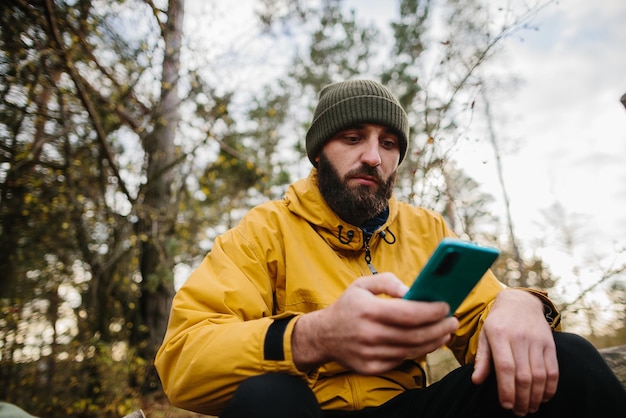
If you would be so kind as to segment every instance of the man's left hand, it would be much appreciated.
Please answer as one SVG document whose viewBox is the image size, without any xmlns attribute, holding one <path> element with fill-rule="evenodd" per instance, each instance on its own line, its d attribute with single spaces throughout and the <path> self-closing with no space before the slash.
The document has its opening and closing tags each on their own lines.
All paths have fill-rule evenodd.
<svg viewBox="0 0 626 418">
<path fill-rule="evenodd" d="M 516 289 L 508 289 L 499 293 L 480 333 L 472 379 L 475 384 L 483 383 L 491 371 L 492 363 L 495 370 L 498 387 L 499 400 L 503 408 L 511 410 L 518 416 L 536 412 L 542 403 L 551 399 L 556 392 L 559 378 L 559 370 L 552 331 L 543 314 L 543 305 L 537 297 L 525 291 Z"/>
</svg>

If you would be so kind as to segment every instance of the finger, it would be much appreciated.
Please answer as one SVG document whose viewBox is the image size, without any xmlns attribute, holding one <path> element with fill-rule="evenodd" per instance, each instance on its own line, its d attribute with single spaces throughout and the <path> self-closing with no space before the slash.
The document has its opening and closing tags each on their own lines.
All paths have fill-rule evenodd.
<svg viewBox="0 0 626 418">
<path fill-rule="evenodd" d="M 480 330 L 479 339 L 472 378 L 473 383 L 478 384 L 483 383 L 491 372 L 491 368 L 492 356 L 488 341 L 484 330 Z"/>
<path fill-rule="evenodd" d="M 505 409 L 512 410 L 515 405 L 516 395 L 516 366 L 511 346 L 507 343 L 503 344 L 491 344 L 491 349 L 494 362 L 494 367 L 497 378 L 498 386 L 498 393 L 501 405 Z"/>
<path fill-rule="evenodd" d="M 450 341 L 451 337 L 449 334 L 436 340 L 431 341 L 427 343 L 423 343 L 418 346 L 410 347 L 407 352 L 404 356 L 403 360 L 412 359 L 417 359 L 422 358 L 428 354 L 433 352 L 446 344 Z"/>
<path fill-rule="evenodd" d="M 394 298 L 401 298 L 405 295 L 409 288 L 396 276 L 393 273 L 385 272 L 375 275 L 359 277 L 352 285 L 366 290 L 375 295 L 380 295 L 382 294 L 390 296 Z M 438 312 L 445 311 L 444 316 L 449 313 L 449 305 L 444 302 L 427 302 L 403 301 L 406 303 L 426 303 Z"/>
<path fill-rule="evenodd" d="M 416 325 L 409 327 L 403 325 L 397 326 L 382 322 L 372 321 L 368 323 L 368 328 L 366 333 L 361 334 L 360 342 L 367 345 L 391 345 L 403 348 L 420 347 L 427 344 L 432 345 L 433 343 L 441 345 L 440 341 L 456 331 L 458 327 L 458 320 L 453 317 L 446 317 L 436 322 Z"/>
<path fill-rule="evenodd" d="M 396 345 L 382 345 L 378 344 L 368 345 L 362 345 L 348 357 L 343 361 L 340 360 L 341 363 L 358 372 L 364 374 L 377 374 L 385 372 L 397 366 L 408 359 L 414 359 L 419 358 L 435 350 L 448 342 L 450 336 L 448 335 L 436 341 L 422 344 L 418 347 L 403 347 Z"/>
<path fill-rule="evenodd" d="M 544 347 L 541 345 L 534 345 L 530 347 L 530 362 L 532 381 L 528 404 L 528 412 L 533 413 L 538 410 L 545 397 L 545 393 L 547 382 L 547 369 L 546 358 L 544 354 Z"/>
<path fill-rule="evenodd" d="M 398 277 L 391 273 L 385 272 L 376 275 L 366 276 L 359 278 L 353 282 L 353 285 L 367 290 L 375 295 L 386 294 L 393 297 L 400 298 L 408 291 L 408 288 Z"/>
<path fill-rule="evenodd" d="M 449 311 L 449 305 L 444 302 L 419 302 L 400 299 L 406 294 L 408 287 L 398 278 L 393 273 L 385 272 L 375 275 L 365 276 L 358 279 L 353 282 L 353 286 L 366 290 L 375 295 L 385 294 L 395 299 L 378 299 L 382 301 L 377 304 L 381 309 L 375 310 L 376 306 L 372 306 L 372 309 L 368 311 L 377 317 L 377 318 L 390 324 L 403 324 L 410 327 L 420 323 L 428 323 L 438 321 L 448 315 Z"/>
<path fill-rule="evenodd" d="M 556 394 L 560 375 L 558 361 L 554 344 L 553 344 L 544 350 L 544 360 L 546 367 L 546 382 L 545 386 L 544 395 L 542 402 L 548 402 Z"/>
<path fill-rule="evenodd" d="M 366 361 L 372 361 L 379 360 L 390 361 L 395 359 L 399 362 L 409 359 L 420 357 L 437 349 L 449 341 L 450 337 L 451 336 L 447 335 L 427 342 L 424 342 L 417 346 L 401 346 L 393 344 L 384 344 L 363 346 L 359 352 L 359 356 Z"/>
<path fill-rule="evenodd" d="M 394 333 L 397 340 L 393 343 L 410 347 L 418 347 L 424 344 L 429 344 L 440 341 L 443 338 L 447 338 L 458 329 L 458 320 L 453 317 L 446 317 L 443 319 L 436 322 L 416 327 L 406 328 L 395 328 Z"/>
<path fill-rule="evenodd" d="M 533 370 L 532 362 L 538 363 L 538 359 L 532 359 L 532 347 L 526 344 L 520 343 L 513 348 L 513 353 L 515 364 L 515 402 L 513 408 L 513 412 L 518 415 L 525 415 L 529 412 L 529 408 L 534 388 L 535 383 L 533 379 L 535 370 L 537 370 L 537 374 L 540 375 L 541 364 L 537 364 Z M 541 390 L 543 390 L 543 385 L 541 384 Z"/>
<path fill-rule="evenodd" d="M 449 312 L 449 306 L 443 302 L 419 302 L 406 300 L 395 298 L 377 298 L 368 301 L 367 309 L 363 312 L 367 319 L 385 324 L 391 326 L 409 329 L 437 323 L 447 318 L 453 320 L 447 324 L 456 324 L 450 332 L 454 332 L 458 326 L 458 321 L 456 318 L 447 316 Z"/>
</svg>

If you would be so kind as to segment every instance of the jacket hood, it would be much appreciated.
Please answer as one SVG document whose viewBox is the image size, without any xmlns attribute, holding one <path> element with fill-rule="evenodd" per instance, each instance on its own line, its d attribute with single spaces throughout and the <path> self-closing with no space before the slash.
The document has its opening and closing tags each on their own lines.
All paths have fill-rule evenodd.
<svg viewBox="0 0 626 418">
<path fill-rule="evenodd" d="M 327 204 L 318 187 L 318 174 L 317 169 L 313 168 L 307 177 L 293 183 L 286 192 L 285 202 L 288 210 L 306 220 L 329 245 L 339 250 L 361 250 L 364 246 L 364 233 L 360 228 L 341 219 Z M 393 195 L 389 201 L 389 216 L 387 220 L 374 234 L 371 243 L 378 238 L 379 232 L 387 228 L 393 221 L 397 215 L 398 208 L 396 199 Z"/>
</svg>

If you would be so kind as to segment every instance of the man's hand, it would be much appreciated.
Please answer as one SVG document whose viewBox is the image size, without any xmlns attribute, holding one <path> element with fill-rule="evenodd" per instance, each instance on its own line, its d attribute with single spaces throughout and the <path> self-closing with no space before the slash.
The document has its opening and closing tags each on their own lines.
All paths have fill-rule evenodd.
<svg viewBox="0 0 626 418">
<path fill-rule="evenodd" d="M 308 370 L 330 361 L 335 361 L 357 372 L 364 374 L 376 374 L 385 372 L 400 364 L 405 360 L 422 356 L 444 345 L 458 326 L 457 318 L 446 316 L 449 309 L 447 303 L 417 302 L 400 299 L 408 289 L 396 276 L 390 273 L 382 273 L 377 275 L 359 278 L 340 296 L 338 300 L 327 308 L 301 316 L 296 323 L 292 339 L 292 347 L 294 362 L 300 370 Z M 393 298 L 377 298 L 378 294 L 386 294 Z"/>
<path fill-rule="evenodd" d="M 520 417 L 537 411 L 542 402 L 546 402 L 553 397 L 557 389 L 559 374 L 555 345 L 551 330 L 543 314 L 543 307 L 541 301 L 531 294 L 522 290 L 510 289 L 499 293 L 480 333 L 472 381 L 477 384 L 484 382 L 490 372 L 493 363 L 496 375 L 500 402 L 503 408 L 511 410 Z"/>
</svg>

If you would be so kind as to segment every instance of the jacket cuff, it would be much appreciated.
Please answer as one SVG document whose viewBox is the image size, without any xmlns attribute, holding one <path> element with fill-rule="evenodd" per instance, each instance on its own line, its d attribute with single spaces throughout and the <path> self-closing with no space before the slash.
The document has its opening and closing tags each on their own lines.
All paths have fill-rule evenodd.
<svg viewBox="0 0 626 418">
<path fill-rule="evenodd" d="M 304 372 L 297 369 L 294 362 L 291 347 L 291 340 L 295 324 L 300 315 L 293 313 L 285 313 L 274 318 L 267 331 L 264 342 L 264 372 L 284 372 L 299 376 L 306 380 L 311 387 L 314 384 L 320 374 L 318 368 Z"/>
<path fill-rule="evenodd" d="M 267 330 L 264 342 L 264 360 L 285 361 L 284 338 L 285 332 L 290 322 L 293 318 L 293 316 L 289 316 L 289 317 L 274 319 Z"/>
</svg>

